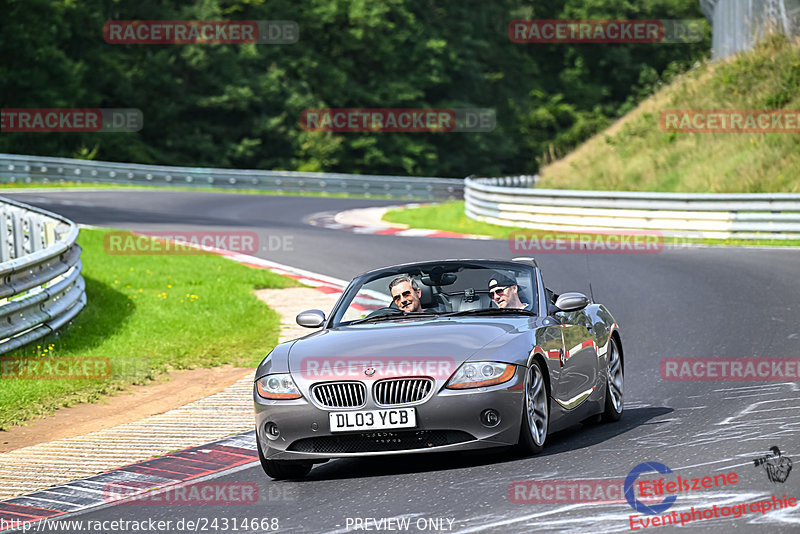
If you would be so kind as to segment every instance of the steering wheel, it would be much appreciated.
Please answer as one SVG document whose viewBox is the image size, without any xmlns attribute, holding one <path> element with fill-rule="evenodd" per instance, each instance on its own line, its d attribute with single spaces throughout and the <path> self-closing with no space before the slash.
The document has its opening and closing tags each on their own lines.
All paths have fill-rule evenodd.
<svg viewBox="0 0 800 534">
<path fill-rule="evenodd" d="M 380 316 L 389 315 L 401 315 L 405 313 L 403 311 L 396 308 L 388 307 L 384 307 L 373 311 L 364 318 L 368 319 Z"/>
</svg>

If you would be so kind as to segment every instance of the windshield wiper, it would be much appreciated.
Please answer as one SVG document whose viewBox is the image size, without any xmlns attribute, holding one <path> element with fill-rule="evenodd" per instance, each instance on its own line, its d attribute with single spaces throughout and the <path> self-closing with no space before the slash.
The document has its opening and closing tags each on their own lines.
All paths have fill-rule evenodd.
<svg viewBox="0 0 800 534">
<path fill-rule="evenodd" d="M 401 312 L 399 313 L 390 313 L 383 315 L 378 315 L 374 317 L 368 317 L 352 321 L 346 324 L 353 325 L 368 322 L 376 322 L 390 320 L 397 320 L 411 318 L 436 317 L 440 315 L 440 314 L 432 312 Z"/>
<path fill-rule="evenodd" d="M 484 315 L 501 315 L 505 314 L 514 315 L 523 315 L 536 316 L 537 314 L 531 310 L 521 309 L 499 308 L 480 308 L 478 309 L 466 310 L 444 314 L 446 316 Z"/>
</svg>

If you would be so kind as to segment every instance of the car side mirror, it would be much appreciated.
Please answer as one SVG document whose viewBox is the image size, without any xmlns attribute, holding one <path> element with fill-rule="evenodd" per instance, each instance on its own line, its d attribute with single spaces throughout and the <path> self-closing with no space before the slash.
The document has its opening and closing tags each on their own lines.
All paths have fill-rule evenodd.
<svg viewBox="0 0 800 534">
<path fill-rule="evenodd" d="M 312 310 L 307 310 L 300 313 L 296 316 L 296 321 L 298 325 L 308 328 L 317 328 L 323 325 L 326 319 L 323 311 L 316 309 L 310 309 Z"/>
<path fill-rule="evenodd" d="M 590 302 L 587 296 L 578 292 L 568 292 L 559 296 L 555 304 L 560 311 L 571 312 L 580 310 L 586 307 Z"/>
</svg>

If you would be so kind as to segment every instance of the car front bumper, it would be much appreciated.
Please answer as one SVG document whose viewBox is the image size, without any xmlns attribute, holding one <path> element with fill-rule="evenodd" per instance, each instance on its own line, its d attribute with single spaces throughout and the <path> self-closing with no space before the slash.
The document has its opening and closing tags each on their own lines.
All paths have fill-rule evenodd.
<svg viewBox="0 0 800 534">
<path fill-rule="evenodd" d="M 495 386 L 463 390 L 444 389 L 444 381 L 437 381 L 437 390 L 427 401 L 415 405 L 417 427 L 410 429 L 340 432 L 330 432 L 329 413 L 350 410 L 336 409 L 323 409 L 306 399 L 273 401 L 260 398 L 254 386 L 256 433 L 265 458 L 273 460 L 320 460 L 336 458 L 469 450 L 512 445 L 518 443 L 524 399 L 524 368 L 518 367 L 514 377 L 508 382 Z M 487 409 L 495 410 L 501 417 L 495 427 L 482 423 L 481 414 Z M 277 425 L 280 434 L 276 437 L 267 434 L 265 427 L 270 423 Z M 384 409 L 368 400 L 367 405 L 354 411 Z"/>
</svg>

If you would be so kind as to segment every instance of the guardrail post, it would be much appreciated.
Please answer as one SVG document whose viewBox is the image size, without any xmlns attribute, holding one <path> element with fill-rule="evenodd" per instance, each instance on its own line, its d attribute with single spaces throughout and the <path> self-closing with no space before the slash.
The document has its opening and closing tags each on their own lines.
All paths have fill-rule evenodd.
<svg viewBox="0 0 800 534">
<path fill-rule="evenodd" d="M 9 219 L 5 208 L 0 208 L 0 263 L 10 260 L 9 238 L 11 230 L 9 227 Z"/>
<path fill-rule="evenodd" d="M 41 218 L 34 214 L 30 214 L 27 218 L 28 222 L 29 233 L 30 253 L 35 252 L 44 248 L 43 241 L 43 231 Z"/>
<path fill-rule="evenodd" d="M 19 210 L 12 210 L 12 221 L 13 249 L 13 258 L 19 258 L 25 255 L 24 242 L 24 232 L 22 216 Z"/>
<path fill-rule="evenodd" d="M 58 224 L 55 220 L 50 222 L 47 222 L 44 226 L 44 240 L 45 248 L 55 243 L 58 239 L 56 231 Z"/>
</svg>

